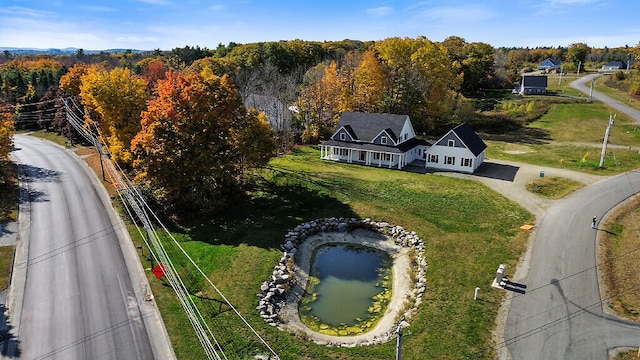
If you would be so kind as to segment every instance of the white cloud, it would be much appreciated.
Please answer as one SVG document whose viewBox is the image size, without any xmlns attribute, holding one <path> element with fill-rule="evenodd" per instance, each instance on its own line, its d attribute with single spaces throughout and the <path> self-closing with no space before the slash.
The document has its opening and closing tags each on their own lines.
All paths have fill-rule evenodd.
<svg viewBox="0 0 640 360">
<path fill-rule="evenodd" d="M 96 12 L 107 13 L 112 12 L 116 12 L 119 10 L 110 7 L 102 6 L 86 5 L 82 5 L 81 8 L 91 12 Z"/>
<path fill-rule="evenodd" d="M 481 22 L 495 18 L 495 13 L 488 9 L 478 6 L 456 7 L 441 7 L 427 8 L 420 5 L 408 10 L 411 12 L 418 18 L 427 19 L 444 23 L 463 23 L 465 24 Z"/>
<path fill-rule="evenodd" d="M 0 14 L 6 14 L 10 16 L 22 17 L 35 18 L 48 18 L 56 16 L 51 12 L 33 9 L 25 7 L 15 6 L 12 6 L 4 8 L 0 8 Z"/>
<path fill-rule="evenodd" d="M 167 0 L 137 0 L 140 2 L 152 5 L 164 6 L 172 4 L 171 3 L 171 1 Z"/>
<path fill-rule="evenodd" d="M 392 8 L 388 6 L 383 6 L 379 7 L 366 9 L 366 13 L 378 17 L 382 17 L 390 14 L 393 13 L 393 8 Z"/>
<path fill-rule="evenodd" d="M 589 4 L 598 2 L 600 0 L 547 0 L 545 1 L 548 5 L 553 6 L 572 5 L 576 4 L 578 5 L 585 4 Z"/>
</svg>

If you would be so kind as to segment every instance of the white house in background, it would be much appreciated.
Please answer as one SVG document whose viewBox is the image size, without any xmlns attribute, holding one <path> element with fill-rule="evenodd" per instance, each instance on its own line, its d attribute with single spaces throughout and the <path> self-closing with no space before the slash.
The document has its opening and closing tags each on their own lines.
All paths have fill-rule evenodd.
<svg viewBox="0 0 640 360">
<path fill-rule="evenodd" d="M 626 70 L 628 67 L 628 63 L 620 60 L 614 60 L 616 61 L 611 61 L 602 66 L 601 70 L 605 71 L 618 70 Z"/>
<path fill-rule="evenodd" d="M 473 173 L 484 161 L 486 145 L 467 123 L 460 124 L 446 134 L 432 146 L 427 141 L 416 138 L 414 129 L 408 116 L 404 115 L 352 112 L 346 112 L 342 115 L 335 131 L 331 138 L 320 145 L 321 159 L 360 164 L 364 165 L 402 169 L 408 164 L 424 166 L 428 169 Z"/>
<path fill-rule="evenodd" d="M 545 58 L 541 63 L 538 68 L 540 70 L 544 70 L 548 72 L 555 70 L 560 70 L 562 65 L 560 60 L 559 59 L 551 58 Z"/>
<path fill-rule="evenodd" d="M 468 173 L 473 173 L 484 162 L 487 146 L 484 142 L 471 127 L 468 123 L 462 123 L 451 130 L 432 145 L 426 151 L 426 165 L 427 169 L 443 170 Z"/>
<path fill-rule="evenodd" d="M 518 91 L 520 95 L 539 94 L 546 94 L 547 90 L 548 82 L 547 76 L 535 75 L 523 75 L 521 81 L 520 87 Z"/>
<path fill-rule="evenodd" d="M 412 161 L 424 159 L 424 151 L 429 144 L 424 140 L 417 139 L 411 122 L 408 115 L 403 115 L 356 112 L 344 112 L 341 116 L 335 132 L 328 141 L 323 142 L 320 146 L 321 154 L 321 159 L 375 166 L 401 169 Z"/>
</svg>

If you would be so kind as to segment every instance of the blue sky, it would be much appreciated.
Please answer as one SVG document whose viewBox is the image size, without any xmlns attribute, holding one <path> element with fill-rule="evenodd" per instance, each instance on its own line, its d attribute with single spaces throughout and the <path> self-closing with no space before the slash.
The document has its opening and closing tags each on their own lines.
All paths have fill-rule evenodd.
<svg viewBox="0 0 640 360">
<path fill-rule="evenodd" d="M 116 0 L 105 1 L 78 0 L 0 0 L 0 47 L 59 48 L 73 47 L 94 50 L 117 48 L 149 50 L 157 49 L 166 50 L 187 45 L 214 48 L 220 43 L 245 43 L 296 39 L 322 41 L 349 39 L 362 40 L 378 40 L 394 36 L 407 37 L 425 36 L 436 42 L 453 35 L 462 37 L 468 42 L 485 42 L 495 47 L 506 46 L 531 47 L 548 46 L 557 47 L 583 42 L 592 47 L 636 46 L 640 41 L 640 1 L 634 0 L 442 0 L 420 1 L 300 0 L 296 1 L 256 0 Z"/>
</svg>

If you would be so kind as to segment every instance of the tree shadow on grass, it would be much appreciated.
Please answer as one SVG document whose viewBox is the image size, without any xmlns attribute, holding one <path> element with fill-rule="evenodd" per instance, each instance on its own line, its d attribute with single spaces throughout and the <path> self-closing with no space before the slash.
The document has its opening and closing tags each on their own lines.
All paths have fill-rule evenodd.
<svg viewBox="0 0 640 360">
<path fill-rule="evenodd" d="M 515 131 L 496 134 L 481 134 L 484 140 L 498 141 L 517 144 L 536 145 L 544 145 L 549 143 L 554 139 L 552 139 L 548 130 L 528 127 L 523 127 Z"/>
<path fill-rule="evenodd" d="M 330 217 L 357 217 L 357 215 L 348 205 L 329 195 L 339 183 L 312 181 L 307 174 L 286 174 L 286 181 L 274 181 L 259 179 L 251 186 L 251 190 L 224 213 L 190 228 L 186 232 L 192 240 L 205 242 L 214 245 L 231 245 L 235 246 L 242 244 L 264 248 L 280 248 L 285 234 L 291 229 L 301 223 L 319 218 Z"/>
</svg>

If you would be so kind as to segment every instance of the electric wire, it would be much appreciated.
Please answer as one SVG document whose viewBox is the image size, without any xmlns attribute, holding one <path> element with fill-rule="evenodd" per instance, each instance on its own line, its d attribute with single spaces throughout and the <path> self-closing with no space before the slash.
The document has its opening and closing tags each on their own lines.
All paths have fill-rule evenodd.
<svg viewBox="0 0 640 360">
<path fill-rule="evenodd" d="M 165 267 L 165 276 L 176 293 L 191 322 L 204 349 L 210 359 L 228 359 L 199 309 L 192 299 L 186 286 L 178 274 L 178 272 L 163 246 L 155 229 L 152 225 L 148 213 L 152 214 L 154 219 L 195 268 L 200 275 L 207 281 L 224 300 L 225 302 L 262 343 L 270 351 L 278 358 L 277 354 L 255 330 L 200 268 L 173 236 L 147 204 L 136 186 L 132 184 L 118 164 L 108 161 L 107 166 L 110 179 L 116 186 L 117 192 L 129 215 L 134 221 L 139 234 L 151 252 L 150 256 Z M 90 123 L 95 128 L 95 132 L 88 131 L 81 120 L 70 108 L 66 100 L 64 102 L 67 113 L 67 117 L 72 126 L 88 141 L 96 146 L 100 155 L 110 155 L 107 150 L 106 154 L 100 140 L 101 135 L 95 123 Z M 81 111 L 75 102 L 71 99 L 72 103 L 77 110 Z M 145 235 L 141 232 L 139 222 L 145 230 Z M 213 345 L 209 337 L 213 340 Z"/>
</svg>

